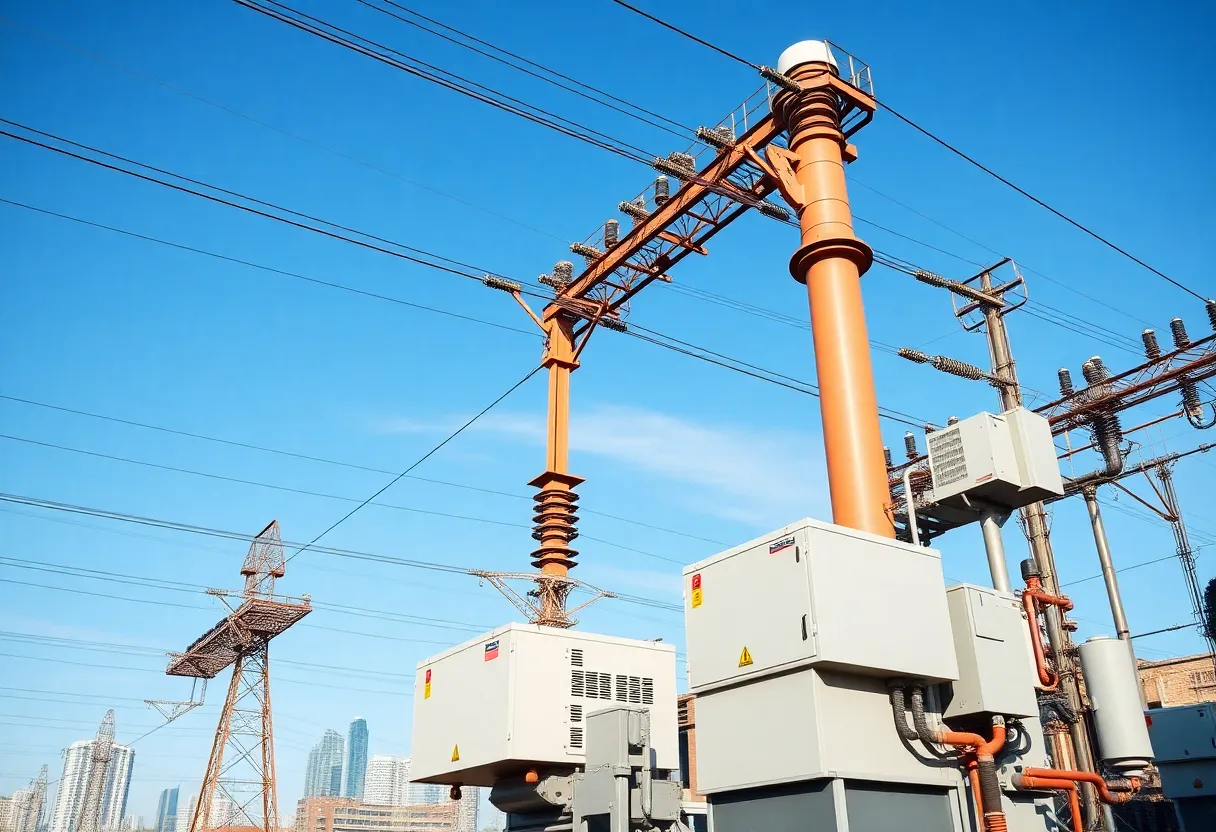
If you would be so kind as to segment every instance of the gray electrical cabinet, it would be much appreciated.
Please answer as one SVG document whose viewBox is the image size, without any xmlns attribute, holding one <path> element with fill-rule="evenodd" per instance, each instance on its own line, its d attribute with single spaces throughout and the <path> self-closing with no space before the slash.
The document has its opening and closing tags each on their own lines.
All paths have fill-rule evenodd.
<svg viewBox="0 0 1216 832">
<path fill-rule="evenodd" d="M 907 676 L 934 682 L 957 678 L 940 556 L 936 551 L 807 518 L 684 569 L 689 687 L 696 694 L 804 667 L 835 669 L 880 678 Z"/>
<path fill-rule="evenodd" d="M 1146 721 L 1160 776 L 1163 794 L 1173 800 L 1181 828 L 1186 832 L 1201 832 L 1216 828 L 1216 703 L 1210 703 L 1149 710 L 1146 714 Z"/>
<path fill-rule="evenodd" d="M 933 499 L 942 505 L 953 508 L 972 508 L 977 503 L 985 503 L 1009 510 L 1049 497 L 1063 495 L 1063 484 L 1055 454 L 1050 426 L 1046 419 L 1024 408 L 1016 408 L 1000 415 L 982 413 L 927 435 L 928 457 L 933 484 Z"/>
<path fill-rule="evenodd" d="M 1010 717 L 1037 717 L 1038 711 L 1035 689 L 1036 679 L 1030 647 L 1028 627 L 1021 606 L 1013 596 L 992 589 L 963 584 L 947 588 L 946 595 L 959 669 L 958 679 L 950 685 L 943 716 L 947 719 L 982 714 L 998 714 Z"/>
</svg>

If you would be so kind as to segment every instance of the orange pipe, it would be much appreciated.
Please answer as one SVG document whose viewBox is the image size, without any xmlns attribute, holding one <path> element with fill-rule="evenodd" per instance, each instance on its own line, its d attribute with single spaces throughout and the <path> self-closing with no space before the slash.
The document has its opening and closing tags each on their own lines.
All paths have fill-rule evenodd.
<svg viewBox="0 0 1216 832">
<path fill-rule="evenodd" d="M 1054 789 L 1068 792 L 1073 832 L 1084 832 L 1081 814 L 1078 786 L 1075 782 L 1063 779 L 1036 778 L 1029 778 L 1033 782 L 1029 784 L 1025 782 L 1028 778 L 1023 777 L 1021 781 L 1022 786 L 1028 789 Z"/>
<path fill-rule="evenodd" d="M 995 754 L 1004 746 L 1007 732 L 1003 720 L 994 721 L 992 739 L 988 740 L 979 734 L 941 730 L 935 732 L 933 740 L 941 744 L 975 749 L 967 754 L 967 773 L 986 832 L 1006 832 L 1007 822 L 1001 806 L 984 808 L 978 765 L 980 761 L 993 762 Z"/>
<path fill-rule="evenodd" d="M 978 770 L 978 763 L 974 755 L 970 755 L 967 761 L 967 774 L 973 799 L 976 820 L 977 824 L 983 822 L 984 815 L 981 794 L 981 788 Z"/>
<path fill-rule="evenodd" d="M 1095 773 L 1080 771 L 1054 769 L 1028 768 L 1023 771 L 1019 780 L 1020 786 L 1027 789 L 1042 788 L 1058 788 L 1049 784 L 1058 781 L 1086 782 L 1094 785 L 1102 802 L 1110 804 L 1119 804 L 1128 802 L 1140 789 L 1140 778 L 1129 778 L 1129 784 L 1126 790 L 1116 786 L 1117 791 L 1112 793 L 1110 784 L 1101 776 Z"/>
<path fill-rule="evenodd" d="M 1042 591 L 1040 577 L 1032 576 L 1027 579 L 1027 584 L 1022 596 L 1022 603 L 1027 616 L 1036 669 L 1042 690 L 1051 691 L 1058 689 L 1059 679 L 1058 675 L 1046 666 L 1045 652 L 1038 624 L 1038 617 L 1040 613 L 1039 604 L 1057 606 L 1065 613 L 1073 608 L 1073 603 L 1065 596 L 1053 596 Z"/>
<path fill-rule="evenodd" d="M 890 501 L 860 281 L 872 261 L 872 250 L 854 234 L 844 172 L 847 143 L 840 126 L 839 95 L 831 86 L 828 67 L 822 63 L 807 63 L 792 69 L 789 75 L 803 88 L 799 93 L 783 92 L 775 103 L 789 137 L 795 175 L 785 183 L 800 217 L 801 246 L 789 264 L 792 275 L 807 287 L 818 380 L 831 503 L 834 523 L 893 539 L 895 526 L 888 512 Z"/>
</svg>

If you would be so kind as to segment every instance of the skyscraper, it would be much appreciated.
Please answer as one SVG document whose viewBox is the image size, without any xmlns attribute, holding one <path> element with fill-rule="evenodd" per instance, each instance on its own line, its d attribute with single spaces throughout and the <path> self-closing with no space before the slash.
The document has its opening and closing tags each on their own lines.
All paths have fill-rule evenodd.
<svg viewBox="0 0 1216 832">
<path fill-rule="evenodd" d="M 407 757 L 397 757 L 386 755 L 375 755 L 370 758 L 367 767 L 363 800 L 367 804 L 401 807 L 407 805 L 409 792 L 409 775 L 411 760 Z"/>
<path fill-rule="evenodd" d="M 92 763 L 92 739 L 74 742 L 65 752 L 63 770 L 51 815 L 49 832 L 75 832 Z M 100 825 L 101 830 L 119 830 L 125 810 L 133 770 L 134 752 L 130 747 L 114 743 L 112 750 L 102 794 Z"/>
<path fill-rule="evenodd" d="M 159 800 L 155 828 L 156 832 L 176 832 L 176 825 L 178 811 L 179 791 L 180 787 L 162 790 Z"/>
<path fill-rule="evenodd" d="M 343 781 L 342 796 L 363 800 L 364 795 L 366 770 L 368 761 L 368 730 L 366 720 L 357 716 L 350 724 L 347 741 L 347 755 Z"/>
<path fill-rule="evenodd" d="M 456 802 L 455 811 L 454 832 L 478 832 L 477 824 L 478 810 L 480 799 L 481 789 L 476 787 L 464 787 L 462 791 L 462 797 Z"/>
<path fill-rule="evenodd" d="M 306 770 L 306 780 L 304 790 L 304 797 L 322 796 L 339 797 L 341 793 L 342 777 L 345 760 L 345 743 L 342 736 L 333 730 L 326 730 L 321 740 L 314 746 L 309 755 Z"/>
</svg>

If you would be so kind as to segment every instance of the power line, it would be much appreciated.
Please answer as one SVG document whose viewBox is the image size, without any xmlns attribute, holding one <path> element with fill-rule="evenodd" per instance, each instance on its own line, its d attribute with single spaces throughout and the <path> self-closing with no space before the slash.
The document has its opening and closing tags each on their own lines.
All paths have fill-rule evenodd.
<svg viewBox="0 0 1216 832">
<path fill-rule="evenodd" d="M 0 394 L 0 399 L 23 404 L 168 434 L 281 456 L 378 474 L 394 474 L 397 472 L 386 469 L 238 441 L 157 425 L 97 413 L 8 395 Z M 627 517 L 581 508 L 580 513 L 600 516 L 650 529 L 718 545 L 728 545 L 722 542 L 689 533 L 658 526 Z M 532 496 L 412 475 L 406 479 L 531 502 Z M 598 542 L 607 542 L 587 537 Z"/>
<path fill-rule="evenodd" d="M 537 332 L 494 322 L 365 290 L 350 286 L 289 271 L 140 233 L 0 197 L 0 202 L 5 204 L 102 230 L 248 267 L 282 276 L 348 292 L 358 295 L 502 330 L 534 337 L 540 337 Z"/>
<path fill-rule="evenodd" d="M 615 96 L 600 89 L 577 80 L 488 42 L 477 38 L 459 29 L 447 25 L 391 0 L 384 0 L 385 4 L 475 43 L 522 62 L 543 72 L 569 82 L 611 100 L 606 101 L 564 84 L 552 77 L 533 71 L 458 39 L 442 33 L 392 11 L 364 0 L 358 0 L 362 5 L 456 45 L 600 105 L 681 138 L 691 138 L 695 132 L 693 128 Z M 609 101 L 624 105 L 645 115 L 616 106 Z M 658 123 L 647 116 L 664 121 L 678 129 Z"/>
<path fill-rule="evenodd" d="M 61 48 L 76 53 L 97 63 L 105 65 L 154 84 L 174 93 L 201 103 L 318 149 L 423 190 L 513 224 L 519 227 L 564 243 L 571 241 L 432 186 L 407 177 L 398 172 L 306 137 L 227 105 L 215 101 L 191 91 L 184 89 L 155 76 L 109 59 L 39 29 L 0 16 L 0 22 L 25 31 Z"/>
<path fill-rule="evenodd" d="M 201 526 L 170 520 L 130 514 L 106 509 L 76 505 L 20 495 L 0 493 L 0 502 L 25 505 L 48 510 L 89 516 L 192 534 L 249 542 L 257 536 L 247 533 Z M 450 564 L 425 561 L 356 550 L 314 545 L 312 551 L 338 557 L 462 575 L 469 575 L 468 569 Z M 682 610 L 682 606 L 624 593 L 613 593 L 617 600 L 677 611 Z M 283 541 L 284 548 L 302 548 L 303 544 Z"/>
<path fill-rule="evenodd" d="M 622 0 L 612 0 L 617 4 L 655 23 L 716 52 L 728 58 L 758 70 L 758 66 L 689 32 L 650 14 L 639 8 Z"/>
<path fill-rule="evenodd" d="M 391 240 L 322 219 L 136 161 L 5 119 L 0 118 L 1 122 L 80 149 L 206 188 L 295 216 L 301 219 L 282 216 L 228 199 L 95 158 L 33 138 L 1 130 L 0 135 L 12 139 L 171 189 L 196 196 L 304 230 L 349 243 L 463 278 L 480 281 L 486 272 L 474 266 Z M 452 264 L 458 268 L 428 261 L 366 240 L 360 240 L 341 233 L 306 223 L 303 219 L 323 224 L 421 255 Z"/>
<path fill-rule="evenodd" d="M 650 161 L 645 151 L 587 126 L 514 98 L 401 52 L 297 10 L 282 3 L 266 0 L 286 13 L 246 0 L 233 0 L 238 4 L 320 38 L 386 64 L 407 73 L 553 130 L 634 161 Z M 356 38 L 361 44 L 348 38 Z"/>
<path fill-rule="evenodd" d="M 1201 301 L 1207 300 L 1204 296 L 1149 264 L 1088 227 L 1067 215 L 977 160 L 881 101 L 877 101 L 878 106 L 890 113 L 898 119 L 933 141 L 1089 236 Z M 621 0 L 612 0 L 617 4 L 670 30 L 726 57 L 758 71 L 761 67 L 743 58 Z"/>
</svg>

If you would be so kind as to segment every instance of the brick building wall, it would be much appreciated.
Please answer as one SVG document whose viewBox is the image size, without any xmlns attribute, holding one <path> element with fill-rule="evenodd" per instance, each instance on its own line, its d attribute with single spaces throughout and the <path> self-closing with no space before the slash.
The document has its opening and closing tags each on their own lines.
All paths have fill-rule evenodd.
<svg viewBox="0 0 1216 832">
<path fill-rule="evenodd" d="M 1155 661 L 1138 661 L 1138 667 L 1141 685 L 1149 708 L 1181 706 L 1216 700 L 1216 669 L 1213 665 L 1213 654 L 1208 653 Z"/>
<path fill-rule="evenodd" d="M 687 694 L 677 697 L 679 741 L 679 756 L 682 782 L 685 790 L 684 799 L 688 801 L 703 801 L 704 797 L 697 792 L 695 714 L 695 695 Z"/>
<path fill-rule="evenodd" d="M 398 807 L 364 804 L 357 800 L 349 798 L 314 797 L 299 800 L 293 832 L 454 832 L 456 818 L 453 803 L 429 804 L 414 804 Z"/>
</svg>

